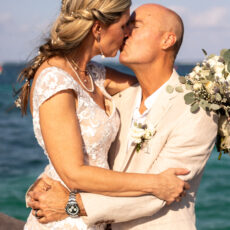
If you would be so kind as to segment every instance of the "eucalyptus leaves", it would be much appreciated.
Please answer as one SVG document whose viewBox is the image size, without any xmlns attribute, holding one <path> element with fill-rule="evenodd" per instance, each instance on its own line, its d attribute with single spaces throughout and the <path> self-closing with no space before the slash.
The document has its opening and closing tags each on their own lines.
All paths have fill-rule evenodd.
<svg viewBox="0 0 230 230">
<path fill-rule="evenodd" d="M 200 107 L 206 111 L 212 111 L 216 112 L 221 115 L 219 127 L 218 140 L 217 147 L 220 152 L 229 153 L 230 151 L 230 123 L 229 119 L 230 105 L 230 49 L 223 49 L 219 56 L 215 55 L 207 56 L 207 52 L 203 50 L 206 56 L 205 60 L 200 64 L 198 63 L 192 71 L 191 73 L 184 77 L 180 77 L 180 82 L 183 84 L 175 88 L 171 86 L 167 86 L 167 90 L 170 94 L 175 90 L 178 92 L 184 92 L 183 85 L 184 85 L 186 89 L 190 91 L 184 95 L 184 99 L 186 104 L 191 106 L 191 112 L 195 113 L 199 111 Z"/>
</svg>

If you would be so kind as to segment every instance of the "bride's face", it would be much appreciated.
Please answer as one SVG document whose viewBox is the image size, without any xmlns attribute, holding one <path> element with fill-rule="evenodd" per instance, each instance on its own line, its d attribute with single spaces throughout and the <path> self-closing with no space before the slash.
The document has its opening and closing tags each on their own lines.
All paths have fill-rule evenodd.
<svg viewBox="0 0 230 230">
<path fill-rule="evenodd" d="M 116 22 L 107 27 L 102 28 L 101 33 L 101 39 L 100 44 L 103 52 L 106 57 L 115 57 L 118 51 L 121 47 L 123 43 L 124 38 L 127 34 L 128 33 L 127 28 L 127 23 L 129 19 L 130 15 L 130 10 L 128 10 L 124 12 L 119 20 L 119 21 Z"/>
</svg>

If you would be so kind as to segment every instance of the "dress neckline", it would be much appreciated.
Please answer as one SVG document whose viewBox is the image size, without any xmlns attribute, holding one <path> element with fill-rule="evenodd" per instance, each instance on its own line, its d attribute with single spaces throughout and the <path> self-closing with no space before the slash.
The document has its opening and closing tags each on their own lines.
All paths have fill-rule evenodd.
<svg viewBox="0 0 230 230">
<path fill-rule="evenodd" d="M 94 100 L 89 94 L 81 85 L 81 84 L 76 81 L 68 72 L 59 67 L 55 66 L 50 66 L 52 67 L 47 67 L 42 70 L 39 75 L 38 78 L 44 73 L 42 72 L 48 71 L 50 69 L 55 69 L 64 73 L 73 80 L 74 83 L 81 88 L 81 89 L 90 99 L 99 109 L 103 111 L 108 118 L 109 119 L 111 119 L 113 116 L 116 110 L 116 107 L 113 99 L 106 91 L 106 90 L 101 87 L 100 86 L 93 78 L 94 84 L 97 86 L 104 97 L 104 104 L 106 108 L 106 99 L 108 99 L 111 103 L 113 108 L 112 109 L 111 113 L 109 114 L 98 104 L 94 101 Z M 91 64 L 90 62 L 86 65 L 88 65 Z M 37 81 L 35 84 L 35 88 L 37 83 Z M 92 72 L 91 74 L 93 74 Z"/>
</svg>

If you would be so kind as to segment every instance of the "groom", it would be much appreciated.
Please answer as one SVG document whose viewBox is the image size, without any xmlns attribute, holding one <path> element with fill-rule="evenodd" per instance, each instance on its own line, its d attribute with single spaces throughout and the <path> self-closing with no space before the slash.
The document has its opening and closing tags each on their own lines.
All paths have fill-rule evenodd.
<svg viewBox="0 0 230 230">
<path fill-rule="evenodd" d="M 87 215 L 84 219 L 87 224 L 102 223 L 112 223 L 112 230 L 125 230 L 129 229 L 136 230 L 149 229 L 160 230 L 196 230 L 195 223 L 194 205 L 197 191 L 205 165 L 213 148 L 217 131 L 217 118 L 215 114 L 208 114 L 202 110 L 194 114 L 190 112 L 190 107 L 184 103 L 184 93 L 174 92 L 170 94 L 166 92 L 166 87 L 170 85 L 175 87 L 180 85 L 179 76 L 173 68 L 175 59 L 183 39 L 183 24 L 181 18 L 174 12 L 157 4 L 147 4 L 140 7 L 132 14 L 130 24 L 130 34 L 127 39 L 120 56 L 120 62 L 133 70 L 140 84 L 132 87 L 115 96 L 116 103 L 121 117 L 121 129 L 116 141 L 111 148 L 110 161 L 113 170 L 129 172 L 146 173 L 159 173 L 169 168 L 188 168 L 191 172 L 182 178 L 190 183 L 191 187 L 186 197 L 180 202 L 175 202 L 167 206 L 164 202 L 151 195 L 125 198 L 111 197 L 87 193 L 80 193 L 81 199 Z M 68 195 L 63 187 L 57 182 L 50 181 L 51 189 L 43 194 L 39 198 L 32 192 L 33 198 L 39 200 L 39 208 L 46 216 L 49 221 L 65 218 L 64 209 Z M 130 128 L 134 121 L 151 124 L 155 129 L 155 134 L 137 154 L 135 150 L 135 144 L 130 143 Z M 31 203 L 31 208 L 38 208 Z"/>
</svg>

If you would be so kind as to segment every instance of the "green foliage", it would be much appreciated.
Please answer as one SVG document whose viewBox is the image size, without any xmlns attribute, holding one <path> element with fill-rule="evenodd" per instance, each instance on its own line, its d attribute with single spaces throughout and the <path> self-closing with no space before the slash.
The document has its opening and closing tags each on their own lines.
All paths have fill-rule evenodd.
<svg viewBox="0 0 230 230">
<path fill-rule="evenodd" d="M 223 57 L 225 52 L 229 49 L 222 49 L 220 52 L 220 56 Z"/>
<path fill-rule="evenodd" d="M 226 50 L 223 55 L 223 60 L 224 58 L 225 63 L 229 63 L 230 61 L 230 50 Z"/>
<path fill-rule="evenodd" d="M 216 111 L 220 109 L 221 107 L 217 104 L 211 104 L 210 109 Z"/>
<path fill-rule="evenodd" d="M 185 87 L 186 87 L 187 90 L 192 90 L 193 88 L 194 87 L 190 84 L 186 83 Z"/>
<path fill-rule="evenodd" d="M 195 102 L 197 103 L 194 103 L 191 107 L 190 111 L 193 113 L 194 113 L 198 112 L 200 108 L 199 103 Z"/>
<path fill-rule="evenodd" d="M 195 94 L 192 92 L 187 93 L 184 97 L 185 102 L 188 106 L 189 105 L 195 102 Z"/>
<path fill-rule="evenodd" d="M 229 74 L 230 72 L 230 60 L 227 64 L 227 70 Z"/>
<path fill-rule="evenodd" d="M 170 85 L 169 84 L 166 88 L 167 92 L 171 94 L 172 93 L 174 92 L 174 88 Z"/>
<path fill-rule="evenodd" d="M 207 55 L 207 53 L 205 49 L 202 49 L 203 52 L 206 57 Z"/>
<path fill-rule="evenodd" d="M 218 92 L 215 97 L 216 100 L 218 101 L 222 101 L 222 97 Z"/>
<path fill-rule="evenodd" d="M 179 80 L 181 84 L 185 84 L 186 82 L 186 78 L 181 76 L 180 75 Z"/>
<path fill-rule="evenodd" d="M 199 106 L 205 110 L 208 108 L 209 108 L 209 103 L 206 101 L 202 99 L 201 99 L 199 104 L 201 105 Z"/>
<path fill-rule="evenodd" d="M 176 91 L 180 93 L 184 92 L 183 88 L 181 87 L 183 86 L 177 86 L 175 89 Z"/>
</svg>

